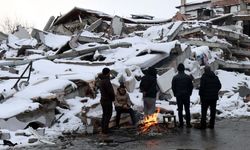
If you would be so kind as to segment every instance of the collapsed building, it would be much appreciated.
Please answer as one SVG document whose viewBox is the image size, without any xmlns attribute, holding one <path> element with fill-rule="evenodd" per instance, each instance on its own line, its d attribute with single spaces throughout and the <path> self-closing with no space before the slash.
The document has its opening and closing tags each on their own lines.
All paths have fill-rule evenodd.
<svg viewBox="0 0 250 150">
<path fill-rule="evenodd" d="M 123 81 L 129 92 L 133 93 L 133 99 L 138 100 L 142 98 L 137 88 L 143 70 L 152 66 L 156 67 L 159 75 L 158 82 L 161 92 L 161 100 L 165 100 L 167 104 L 159 106 L 164 112 L 173 111 L 175 103 L 170 101 L 171 97 L 171 80 L 179 63 L 184 63 L 188 72 L 193 78 L 197 87 L 204 65 L 210 64 L 213 70 L 220 68 L 228 70 L 239 70 L 245 72 L 249 71 L 250 65 L 242 62 L 249 60 L 250 54 L 250 44 L 247 6 L 249 1 L 208 1 L 208 0 L 195 3 L 186 3 L 186 0 L 181 0 L 180 11 L 171 19 L 157 19 L 149 15 L 137 15 L 133 14 L 131 18 L 112 16 L 102 12 L 75 7 L 66 14 L 56 17 L 51 17 L 43 30 L 33 29 L 31 34 L 21 27 L 15 32 L 6 36 L 7 40 L 1 45 L 2 59 L 0 63 L 1 70 L 9 76 L 3 78 L 2 85 L 13 83 L 8 80 L 12 78 L 18 79 L 28 79 L 21 74 L 20 78 L 14 78 L 24 69 L 23 65 L 30 64 L 32 68 L 29 73 L 34 79 L 13 87 L 10 93 L 7 88 L 2 94 L 0 106 L 7 106 L 11 103 L 4 103 L 10 100 L 12 105 L 19 102 L 15 97 L 20 97 L 28 102 L 17 112 L 15 107 L 8 110 L 9 114 L 0 116 L 0 123 L 10 130 L 22 129 L 30 123 L 39 121 L 45 126 L 50 127 L 55 124 L 60 127 L 63 123 L 72 126 L 71 119 L 80 118 L 84 125 L 88 126 L 91 133 L 98 128 L 98 122 L 101 116 L 98 94 L 95 88 L 95 77 L 105 65 L 111 67 L 113 76 L 112 83 L 115 89 L 119 86 L 119 82 Z M 40 89 L 47 86 L 51 87 L 40 93 L 28 93 L 32 89 Z M 70 100 L 69 105 L 64 100 L 79 96 L 76 101 Z M 244 97 L 249 91 L 245 84 L 246 89 L 240 94 Z M 122 117 L 121 122 L 128 122 L 127 115 Z M 80 129 L 79 125 L 74 128 L 74 132 Z M 77 108 L 77 111 L 71 111 L 70 107 Z M 228 90 L 223 93 L 231 94 Z M 45 69 L 39 66 L 46 65 Z M 196 100 L 193 104 L 199 104 Z M 59 70 L 50 70 L 50 68 L 57 69 Z M 64 82 L 59 84 L 59 80 Z M 59 87 L 50 85 L 60 85 Z"/>
</svg>

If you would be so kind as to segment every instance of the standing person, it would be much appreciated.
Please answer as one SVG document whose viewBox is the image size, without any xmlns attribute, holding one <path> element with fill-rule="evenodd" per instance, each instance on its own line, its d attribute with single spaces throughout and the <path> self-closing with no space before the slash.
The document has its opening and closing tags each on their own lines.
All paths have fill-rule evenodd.
<svg viewBox="0 0 250 150">
<path fill-rule="evenodd" d="M 192 94 L 193 86 L 192 82 L 191 77 L 184 73 L 185 68 L 183 64 L 181 63 L 177 66 L 178 74 L 175 76 L 174 77 L 172 81 L 172 89 L 173 93 L 177 100 L 178 113 L 179 121 L 179 127 L 182 128 L 184 124 L 183 121 L 183 105 L 185 109 L 186 119 L 186 127 L 191 128 L 192 126 L 190 123 L 191 118 L 190 115 L 190 97 Z"/>
<path fill-rule="evenodd" d="M 155 68 L 151 67 L 149 67 L 147 71 L 145 76 L 142 79 L 140 85 L 140 90 L 143 94 L 144 110 L 144 115 L 150 115 L 154 113 L 155 111 L 156 98 L 157 90 L 157 73 Z"/>
<path fill-rule="evenodd" d="M 134 110 L 131 107 L 133 104 L 130 99 L 129 94 L 127 93 L 125 85 L 122 82 L 121 85 L 118 87 L 116 97 L 115 95 L 115 100 L 114 105 L 115 103 L 116 117 L 116 127 L 120 127 L 119 123 L 120 121 L 120 117 L 121 113 L 129 113 L 131 117 L 132 123 L 134 126 L 136 123 Z"/>
<path fill-rule="evenodd" d="M 101 74 L 98 76 L 100 80 L 98 84 L 99 84 L 99 86 L 101 94 L 101 98 L 100 102 L 102 107 L 103 114 L 102 115 L 102 119 L 101 123 L 102 131 L 103 134 L 107 134 L 109 131 L 109 127 L 108 129 L 110 118 L 111 120 L 113 108 L 112 107 L 112 103 L 115 99 L 115 95 L 114 92 L 113 87 L 110 81 L 110 70 L 109 68 L 105 68 L 102 70 L 102 74 Z"/>
<path fill-rule="evenodd" d="M 210 119 L 208 127 L 212 129 L 214 128 L 216 111 L 216 105 L 218 98 L 218 93 L 221 88 L 221 84 L 219 78 L 212 72 L 210 67 L 208 66 L 206 66 L 204 70 L 204 73 L 201 78 L 200 82 L 200 86 L 199 93 L 201 101 L 201 124 L 200 129 L 205 129 L 206 127 L 206 119 L 208 107 L 210 107 Z"/>
</svg>

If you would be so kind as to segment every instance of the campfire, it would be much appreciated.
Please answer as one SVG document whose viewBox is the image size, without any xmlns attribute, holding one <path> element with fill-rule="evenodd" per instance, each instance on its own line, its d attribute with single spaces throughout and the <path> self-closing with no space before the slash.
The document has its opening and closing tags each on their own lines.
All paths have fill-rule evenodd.
<svg viewBox="0 0 250 150">
<path fill-rule="evenodd" d="M 157 125 L 158 123 L 158 115 L 160 111 L 160 108 L 157 108 L 157 112 L 151 115 L 146 116 L 142 121 L 141 120 L 139 131 L 140 129 L 140 133 L 145 133 L 151 129 L 151 127 L 153 127 Z"/>
</svg>

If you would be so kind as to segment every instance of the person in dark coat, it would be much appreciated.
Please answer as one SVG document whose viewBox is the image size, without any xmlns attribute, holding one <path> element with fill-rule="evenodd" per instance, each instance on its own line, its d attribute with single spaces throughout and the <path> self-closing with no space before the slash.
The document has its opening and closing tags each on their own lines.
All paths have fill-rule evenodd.
<svg viewBox="0 0 250 150">
<path fill-rule="evenodd" d="M 215 122 L 216 109 L 216 105 L 218 98 L 218 93 L 221 88 L 221 84 L 219 79 L 211 70 L 209 66 L 206 66 L 204 70 L 204 73 L 201 78 L 200 82 L 200 86 L 199 93 L 201 101 L 201 129 L 205 129 L 206 127 L 206 119 L 208 107 L 210 107 L 210 119 L 208 127 L 212 129 L 214 128 Z"/>
<path fill-rule="evenodd" d="M 153 114 L 155 111 L 156 98 L 157 92 L 157 72 L 155 68 L 151 67 L 150 66 L 146 72 L 146 74 L 142 79 L 140 85 L 140 90 L 143 94 L 144 110 L 144 114 L 145 116 Z"/>
<path fill-rule="evenodd" d="M 184 105 L 186 116 L 186 127 L 188 127 L 189 128 L 193 126 L 190 123 L 191 118 L 190 115 L 190 96 L 192 95 L 193 85 L 191 78 L 191 77 L 184 73 L 185 68 L 183 64 L 181 63 L 177 66 L 178 73 L 172 80 L 172 90 L 175 97 L 176 97 L 178 110 L 179 123 L 179 127 L 183 127 L 184 123 L 183 122 L 183 107 Z"/>
<path fill-rule="evenodd" d="M 119 123 L 120 121 L 120 115 L 123 113 L 129 113 L 131 117 L 132 123 L 134 126 L 136 123 L 134 110 L 131 107 L 133 104 L 130 99 L 129 94 L 127 93 L 125 85 L 122 82 L 121 84 L 118 88 L 117 90 L 117 94 L 116 94 L 114 103 L 116 112 L 116 127 L 120 127 Z"/>
<path fill-rule="evenodd" d="M 100 102 L 102 107 L 102 112 L 103 110 L 101 125 L 102 129 L 102 133 L 105 134 L 109 133 L 109 128 L 108 128 L 110 120 L 112 116 L 112 110 L 113 112 L 112 103 L 115 99 L 115 95 L 114 92 L 113 87 L 110 81 L 110 70 L 109 68 L 105 68 L 102 70 L 102 74 L 101 74 L 98 76 L 100 80 L 98 84 L 101 94 L 101 98 Z"/>
</svg>

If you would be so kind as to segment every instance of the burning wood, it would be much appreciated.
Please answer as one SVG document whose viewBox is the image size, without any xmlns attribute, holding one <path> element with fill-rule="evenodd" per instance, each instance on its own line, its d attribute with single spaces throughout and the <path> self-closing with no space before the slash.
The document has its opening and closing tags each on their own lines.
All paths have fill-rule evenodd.
<svg viewBox="0 0 250 150">
<path fill-rule="evenodd" d="M 157 123 L 158 125 L 158 115 L 160 111 L 160 108 L 157 108 L 157 112 L 151 115 L 146 116 L 142 122 L 141 123 L 140 132 L 143 133 L 144 133 L 150 129 L 151 127 L 156 125 Z"/>
</svg>

